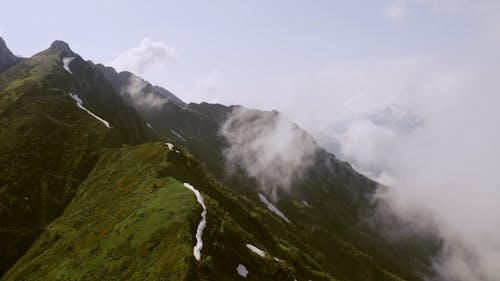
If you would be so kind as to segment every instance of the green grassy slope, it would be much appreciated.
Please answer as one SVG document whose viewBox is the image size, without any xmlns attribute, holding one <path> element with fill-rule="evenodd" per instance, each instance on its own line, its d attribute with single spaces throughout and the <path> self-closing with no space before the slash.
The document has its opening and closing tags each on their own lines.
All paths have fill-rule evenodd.
<svg viewBox="0 0 500 281">
<path fill-rule="evenodd" d="M 128 120 L 133 120 L 137 123 L 145 124 L 138 116 L 122 120 L 115 118 L 111 120 L 113 128 L 109 129 L 100 122 L 76 106 L 75 101 L 67 95 L 71 89 L 76 88 L 92 74 L 71 75 L 63 69 L 61 58 L 71 52 L 68 47 L 54 46 L 0 73 L 0 254 L 0 275 L 21 256 L 43 229 L 48 224 L 59 215 L 75 194 L 78 186 L 91 170 L 95 164 L 103 147 L 115 146 L 124 143 L 139 143 L 153 138 L 150 132 L 129 129 Z M 108 105 L 124 112 L 134 111 L 123 104 L 117 102 Z"/>
<path fill-rule="evenodd" d="M 258 187 L 254 179 L 246 177 L 243 171 L 227 175 L 222 152 L 226 143 L 218 134 L 219 127 L 233 107 L 219 105 L 166 103 L 154 112 L 138 108 L 141 117 L 119 97 L 118 87 L 106 78 L 100 67 L 82 59 L 63 42 L 57 40 L 49 49 L 0 73 L 0 222 L 0 274 L 16 263 L 1 280 L 239 280 L 235 269 L 241 262 L 250 271 L 247 280 L 421 280 L 420 269 L 425 273 L 435 245 L 432 239 L 388 240 L 376 227 L 364 223 L 362 219 L 373 211 L 371 196 L 377 184 L 356 173 L 349 165 L 320 149 L 314 168 L 306 172 L 303 179 L 294 183 L 290 193 L 281 194 L 277 206 L 291 220 L 289 224 L 268 210 L 257 198 Z M 200 262 L 192 254 L 201 208 L 192 192 L 183 186 L 186 181 L 202 192 L 207 207 L 207 225 L 203 235 L 204 245 Z M 68 95 L 70 91 L 79 95 L 87 108 L 110 123 L 112 127 L 108 128 L 77 106 Z M 174 152 L 163 143 L 144 143 L 157 139 L 156 133 L 176 144 Z M 248 242 L 265 251 L 265 257 L 260 257 L 246 248 Z M 62 57 L 76 57 L 70 64 L 71 74 L 62 68 Z M 153 131 L 146 127 L 145 121 L 153 125 Z"/>
<path fill-rule="evenodd" d="M 370 196 L 376 191 L 376 183 L 357 173 L 346 163 L 340 161 L 322 149 L 319 149 L 314 163 L 302 179 L 294 182 L 289 193 L 282 193 L 277 205 L 298 227 L 292 231 L 303 234 L 304 240 L 314 248 L 321 250 L 325 263 L 325 268 L 336 278 L 350 280 L 370 280 L 370 271 L 364 272 L 350 255 L 349 251 L 363 252 L 378 265 L 408 280 L 422 280 L 424 275 L 432 275 L 432 257 L 439 251 L 440 243 L 433 235 L 415 235 L 402 240 L 392 240 L 386 237 L 385 233 L 365 221 L 374 213 L 374 202 Z M 178 141 L 201 160 L 218 179 L 237 193 L 246 196 L 255 203 L 259 204 L 257 184 L 254 179 L 246 177 L 243 169 L 231 175 L 227 173 L 223 155 L 225 140 L 218 133 L 221 124 L 233 108 L 215 104 L 190 104 L 185 108 L 172 103 L 168 103 L 158 112 L 141 113 L 144 120 L 150 123 L 159 135 Z M 309 202 L 311 206 L 305 206 L 301 200 Z M 174 131 L 183 137 L 175 136 Z M 400 228 L 408 227 L 401 223 Z"/>
<path fill-rule="evenodd" d="M 53 222 L 43 233 L 30 250 L 4 278 L 4 280 L 95 280 L 113 278 L 117 280 L 160 280 L 184 280 L 192 261 L 192 229 L 199 216 L 200 209 L 192 193 L 173 178 L 158 174 L 169 153 L 164 147 L 146 145 L 140 147 L 109 150 L 104 153 L 93 171 L 81 185 L 73 201 L 66 209 L 63 216 Z"/>
<path fill-rule="evenodd" d="M 225 187 L 208 174 L 201 163 L 182 150 L 178 153 L 170 150 L 162 143 L 157 143 L 106 150 L 94 169 L 80 186 L 78 192 L 61 217 L 50 224 L 29 250 L 8 272 L 2 280 L 179 280 L 238 280 L 236 268 L 241 262 L 250 271 L 247 280 L 336 280 L 326 269 L 327 265 L 320 250 L 312 248 L 294 225 L 288 224 L 251 200 L 236 193 Z M 371 257 L 342 242 L 348 251 L 344 254 L 359 271 L 364 280 L 400 280 L 376 265 Z M 191 191 L 181 185 L 187 181 L 200 190 L 207 206 L 207 225 L 202 237 L 204 244 L 199 262 L 194 259 L 192 251 L 195 241 L 195 232 L 200 218 L 201 208 Z M 255 245 L 266 252 L 265 257 L 260 257 L 245 247 L 247 243 Z"/>
</svg>

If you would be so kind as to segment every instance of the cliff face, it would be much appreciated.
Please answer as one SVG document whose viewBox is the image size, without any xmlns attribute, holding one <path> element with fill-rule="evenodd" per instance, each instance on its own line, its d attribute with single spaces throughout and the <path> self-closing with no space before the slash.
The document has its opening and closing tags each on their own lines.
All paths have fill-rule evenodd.
<svg viewBox="0 0 500 281">
<path fill-rule="evenodd" d="M 22 59 L 14 55 L 8 48 L 4 40 L 0 36 L 0 72 L 1 72 L 9 68 L 14 65 L 18 64 Z"/>
</svg>

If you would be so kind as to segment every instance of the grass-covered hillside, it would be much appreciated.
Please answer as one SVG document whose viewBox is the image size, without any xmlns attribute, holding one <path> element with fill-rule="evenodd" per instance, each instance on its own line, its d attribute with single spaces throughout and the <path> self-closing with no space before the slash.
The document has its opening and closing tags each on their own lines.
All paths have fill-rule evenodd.
<svg viewBox="0 0 500 281">
<path fill-rule="evenodd" d="M 231 191 L 213 179 L 193 157 L 182 150 L 170 150 L 163 142 L 105 150 L 93 170 L 79 187 L 77 194 L 61 216 L 49 225 L 29 250 L 4 277 L 3 280 L 202 280 L 237 280 L 239 276 L 236 269 L 240 263 L 249 271 L 247 278 L 251 280 L 336 280 L 327 270 L 323 254 L 304 242 L 299 230 L 283 221 L 266 209 Z M 399 280 L 395 276 L 378 267 L 369 256 L 360 252 L 344 242 L 338 247 L 347 247 L 345 257 L 354 262 L 366 280 Z M 196 243 L 195 234 L 202 210 L 193 192 L 184 186 L 184 182 L 190 183 L 201 192 L 207 207 L 207 225 L 202 235 L 203 245 L 200 262 L 193 256 L 193 247 Z M 247 244 L 254 245 L 266 253 L 263 257 L 248 249 Z M 283 228 L 277 232 L 272 228 Z"/>
<path fill-rule="evenodd" d="M 221 126 L 235 107 L 209 104 L 186 104 L 167 91 L 143 81 L 138 92 L 130 92 L 130 78 L 141 79 L 130 73 L 121 73 L 84 60 L 61 41 L 56 41 L 46 50 L 30 58 L 23 59 L 0 71 L 0 274 L 1 280 L 219 280 L 363 280 L 423 280 L 423 276 L 431 274 L 432 257 L 440 243 L 432 237 L 412 237 L 396 240 L 386 237 L 376 224 L 366 222 L 374 212 L 375 203 L 372 196 L 378 187 L 376 183 L 357 173 L 348 164 L 337 159 L 320 147 L 316 148 L 315 160 L 303 176 L 291 183 L 289 192 L 280 192 L 278 201 L 261 194 L 255 178 L 248 177 L 241 166 L 228 173 L 223 153 L 228 143 L 219 133 Z M 151 96 L 161 101 L 151 109 L 138 101 Z M 277 116 L 278 112 L 255 112 L 260 115 Z M 200 258 L 193 252 L 200 248 Z"/>
<path fill-rule="evenodd" d="M 290 192 L 282 192 L 276 204 L 298 227 L 294 232 L 301 232 L 304 236 L 304 242 L 310 243 L 315 249 L 321 249 L 326 266 L 338 279 L 355 280 L 366 280 L 370 274 L 363 271 L 347 252 L 351 251 L 365 253 L 367 258 L 407 280 L 419 280 L 425 275 L 432 275 L 432 256 L 438 252 L 441 243 L 431 234 L 409 236 L 402 239 L 389 239 L 383 230 L 370 222 L 375 211 L 376 203 L 373 196 L 377 189 L 377 183 L 356 172 L 349 164 L 342 161 L 318 146 L 315 161 L 305 172 L 303 177 L 291 183 Z M 224 156 L 224 150 L 227 146 L 226 139 L 219 133 L 224 122 L 236 107 L 205 103 L 184 105 L 173 102 L 167 102 L 160 107 L 147 111 L 137 108 L 142 118 L 151 125 L 155 133 L 165 138 L 173 139 L 184 146 L 207 166 L 217 179 L 239 194 L 244 195 L 256 203 L 260 203 L 258 196 L 258 184 L 256 180 L 246 175 L 243 167 L 235 172 L 229 173 Z M 277 112 L 259 112 L 263 116 L 277 116 Z M 121 80 L 111 76 L 108 68 L 108 77 L 116 82 Z M 392 224 L 400 223 L 393 218 Z M 411 226 L 400 224 L 402 228 Z M 280 231 L 280 227 L 276 227 L 275 231 Z M 120 88 L 126 88 L 124 83 Z"/>
<path fill-rule="evenodd" d="M 184 187 L 182 183 L 161 171 L 170 165 L 167 159 L 175 156 L 164 146 L 148 144 L 134 148 L 110 149 L 104 152 L 93 171 L 80 186 L 75 197 L 62 216 L 49 225 L 29 251 L 3 279 L 8 280 L 104 280 L 112 276 L 118 280 L 185 280 L 193 262 L 192 257 L 192 232 L 198 221 L 200 209 L 192 192 Z"/>
<path fill-rule="evenodd" d="M 75 101 L 69 95 L 70 91 L 79 90 L 79 85 L 92 74 L 72 74 L 63 69 L 62 58 L 68 55 L 75 55 L 67 47 L 56 44 L 50 48 L 5 70 L 0 73 L 0 254 L 0 273 L 6 270 L 26 250 L 47 224 L 60 215 L 75 193 L 79 184 L 93 168 L 103 147 L 115 146 L 124 143 L 139 143 L 152 138 L 152 133 L 148 132 L 140 117 L 109 118 L 112 128 L 108 128 L 76 105 Z M 118 101 L 108 105 L 118 111 L 134 111 L 122 104 Z M 87 100 L 83 103 L 99 115 L 106 115 L 96 107 L 88 104 Z M 134 122 L 143 124 L 143 131 L 129 129 Z M 84 98 L 85 91 L 76 92 Z M 89 92 L 94 86 L 88 85 Z"/>
</svg>

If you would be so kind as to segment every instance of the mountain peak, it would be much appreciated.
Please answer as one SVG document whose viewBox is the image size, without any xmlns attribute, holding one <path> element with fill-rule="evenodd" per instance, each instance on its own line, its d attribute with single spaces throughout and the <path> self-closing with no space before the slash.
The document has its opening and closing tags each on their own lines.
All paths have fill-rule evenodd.
<svg viewBox="0 0 500 281">
<path fill-rule="evenodd" d="M 72 52 L 71 47 L 70 49 L 69 44 L 61 40 L 57 40 L 53 42 L 50 47 L 53 48 L 55 48 L 63 50 L 67 50 Z"/>
<path fill-rule="evenodd" d="M 0 36 L 0 53 L 1 55 L 8 54 L 12 56 L 13 56 L 12 52 L 9 50 L 4 39 Z"/>
<path fill-rule="evenodd" d="M 1 36 L 0 39 L 0 72 L 16 64 L 22 60 L 18 57 L 13 54 L 8 48 L 5 41 Z"/>
</svg>

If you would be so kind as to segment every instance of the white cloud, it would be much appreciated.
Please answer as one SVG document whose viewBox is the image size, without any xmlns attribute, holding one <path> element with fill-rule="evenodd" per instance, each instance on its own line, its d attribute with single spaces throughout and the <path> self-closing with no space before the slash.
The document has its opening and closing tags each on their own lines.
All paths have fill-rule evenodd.
<svg viewBox="0 0 500 281">
<path fill-rule="evenodd" d="M 382 14 L 386 19 L 394 21 L 400 21 L 407 17 L 410 13 L 410 11 L 407 0 L 392 0 L 387 3 L 386 4 L 382 11 Z"/>
<path fill-rule="evenodd" d="M 156 95 L 152 92 L 145 91 L 147 84 L 144 80 L 134 75 L 130 77 L 128 85 L 122 90 L 121 94 L 127 96 L 136 106 L 143 107 L 151 108 L 155 109 L 160 107 L 168 101 L 166 99 L 158 95 Z"/>
<path fill-rule="evenodd" d="M 488 61 L 476 59 L 476 53 L 469 53 L 457 58 L 443 59 L 413 59 L 395 60 L 345 69 L 337 69 L 311 76 L 288 88 L 286 112 L 311 132 L 327 134 L 340 142 L 339 156 L 354 163 L 358 169 L 369 172 L 392 187 L 384 198 L 397 198 L 390 201 L 394 210 L 409 220 L 421 221 L 422 216 L 415 217 L 404 210 L 411 206 L 419 213 L 432 211 L 439 226 L 439 233 L 446 239 L 445 250 L 436 261 L 436 267 L 446 280 L 497 280 L 500 276 L 500 226 L 497 222 L 500 211 L 500 189 L 497 176 L 500 172 L 500 132 L 498 108 L 500 108 L 500 82 L 496 76 L 500 69 L 495 60 Z M 376 124 L 370 117 L 375 113 L 394 104 L 402 106 L 421 118 L 422 122 L 413 131 L 399 131 L 382 124 Z M 306 95 L 301 85 L 309 85 Z M 479 56 L 489 56 L 483 52 Z"/>
<path fill-rule="evenodd" d="M 305 170 L 312 164 L 317 146 L 314 140 L 301 129 L 281 114 L 274 112 L 263 112 L 240 107 L 236 107 L 220 130 L 220 134 L 226 139 L 228 146 L 224 153 L 225 158 L 229 168 L 241 167 L 248 175 L 256 180 L 263 192 L 272 197 L 276 201 L 279 190 L 288 191 L 293 180 L 300 178 Z"/>
<path fill-rule="evenodd" d="M 340 148 L 338 156 L 355 164 L 357 168 L 390 185 L 390 192 L 380 197 L 388 199 L 394 211 L 414 224 L 420 224 L 425 214 L 432 213 L 446 242 L 444 251 L 434 264 L 446 280 L 497 280 L 500 275 L 498 264 L 500 260 L 500 227 L 498 223 L 500 192 L 497 176 L 500 172 L 500 128 L 498 124 L 500 103 L 500 81 L 496 76 L 500 71 L 500 65 L 496 59 L 486 59 L 496 56 L 481 48 L 473 48 L 457 55 L 433 59 L 425 58 L 396 59 L 363 65 L 335 68 L 313 74 L 290 76 L 282 81 L 277 79 L 253 89 L 247 89 L 248 104 L 263 108 L 274 107 L 288 115 L 314 135 L 324 134 L 336 139 Z M 394 104 L 410 112 L 421 120 L 413 130 L 398 130 L 392 127 L 374 122 L 371 116 Z M 258 178 L 260 169 L 256 169 L 253 173 Z M 407 208 L 416 210 L 408 213 Z M 268 93 L 287 93 L 272 95 Z"/>
<path fill-rule="evenodd" d="M 154 67 L 163 66 L 174 63 L 179 60 L 179 55 L 176 49 L 163 42 L 153 41 L 148 38 L 146 38 L 141 41 L 139 45 L 131 48 L 121 54 L 108 64 L 122 71 L 126 70 L 138 74 L 143 74 L 148 69 Z"/>
</svg>

